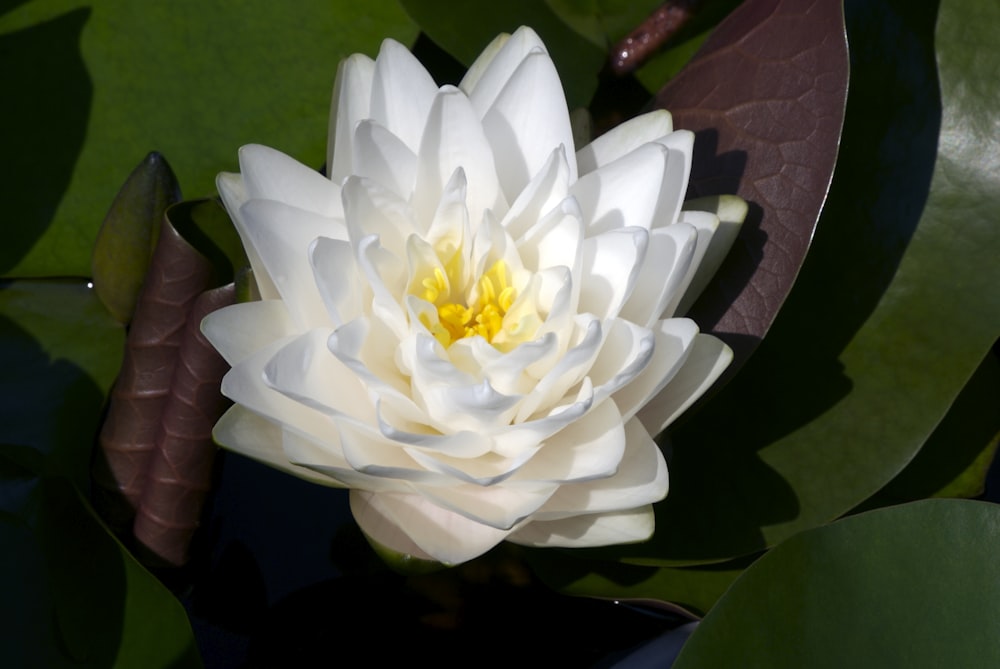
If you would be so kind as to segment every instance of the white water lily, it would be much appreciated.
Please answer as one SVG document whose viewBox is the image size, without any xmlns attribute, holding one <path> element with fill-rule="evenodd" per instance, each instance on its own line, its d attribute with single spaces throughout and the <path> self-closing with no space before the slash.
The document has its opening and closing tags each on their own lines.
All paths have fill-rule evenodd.
<svg viewBox="0 0 1000 669">
<path fill-rule="evenodd" d="M 349 488 L 352 512 L 369 539 L 401 553 L 451 564 L 473 559 L 504 540 L 532 546 L 593 546 L 644 540 L 653 533 L 652 503 L 666 496 L 667 465 L 652 438 L 708 388 L 732 358 L 727 347 L 675 313 L 711 269 L 702 260 L 720 221 L 714 213 L 682 210 L 694 135 L 673 129 L 667 111 L 636 117 L 576 152 L 567 107 L 555 68 L 538 36 L 526 27 L 493 41 L 457 86 L 438 87 L 405 47 L 385 41 L 376 60 L 356 54 L 341 64 L 334 93 L 326 177 L 272 149 L 254 145 L 240 149 L 241 174 L 220 174 L 218 188 L 245 244 L 262 299 L 214 312 L 202 325 L 206 335 L 232 366 L 222 389 L 236 403 L 215 428 L 215 438 L 224 446 L 311 481 Z"/>
</svg>

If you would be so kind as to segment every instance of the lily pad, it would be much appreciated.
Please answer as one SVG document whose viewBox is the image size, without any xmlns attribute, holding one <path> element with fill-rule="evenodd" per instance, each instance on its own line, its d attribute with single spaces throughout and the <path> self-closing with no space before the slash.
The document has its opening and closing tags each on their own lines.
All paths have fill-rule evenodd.
<svg viewBox="0 0 1000 669">
<path fill-rule="evenodd" d="M 9 118 L 2 136 L 10 179 L 0 180 L 0 202 L 4 202 L 4 219 L 18 224 L 5 226 L 0 276 L 88 275 L 91 249 L 100 223 L 123 178 L 150 149 L 166 154 L 188 196 L 211 196 L 217 172 L 237 169 L 237 148 L 250 142 L 268 144 L 317 167 L 324 161 L 331 90 L 339 60 L 356 51 L 374 55 L 385 36 L 411 43 L 417 30 L 394 0 L 359 2 L 344 0 L 310 0 L 290 6 L 260 0 L 238 3 L 207 3 L 185 0 L 163 4 L 122 1 L 37 0 L 14 7 L 0 17 L 0 47 L 10 64 L 0 72 Z"/>
<path fill-rule="evenodd" d="M 988 503 L 959 500 L 929 500 L 866 513 L 800 534 L 763 556 L 738 579 L 688 640 L 673 668 L 761 667 L 766 669 L 844 667 L 988 667 L 1000 664 L 1000 639 L 993 623 L 1000 617 L 1000 563 L 996 559 L 996 547 L 1000 539 L 1000 507 Z"/>
<path fill-rule="evenodd" d="M 838 170 L 813 246 L 797 284 L 765 342 L 736 378 L 673 436 L 670 496 L 657 508 L 657 533 L 651 543 L 625 551 L 629 559 L 665 564 L 720 560 L 764 549 L 800 531 L 822 524 L 849 511 L 893 479 L 922 448 L 1000 333 L 1000 231 L 995 212 L 1000 210 L 1000 139 L 993 130 L 1000 121 L 992 92 L 1000 74 L 1000 59 L 982 56 L 991 52 L 991 21 L 1000 21 L 1000 7 L 985 7 L 971 0 L 948 0 L 939 10 L 923 4 L 855 1 L 847 3 L 848 31 L 852 41 L 852 85 Z"/>
</svg>

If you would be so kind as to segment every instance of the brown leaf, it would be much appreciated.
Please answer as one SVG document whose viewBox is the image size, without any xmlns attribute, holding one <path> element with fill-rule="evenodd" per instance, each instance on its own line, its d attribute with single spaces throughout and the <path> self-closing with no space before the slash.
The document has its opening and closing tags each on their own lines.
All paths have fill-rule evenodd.
<svg viewBox="0 0 1000 669">
<path fill-rule="evenodd" d="M 837 155 L 845 107 L 849 66 L 841 3 L 828 0 L 747 0 L 719 25 L 685 69 L 657 94 L 654 106 L 672 111 L 675 127 L 694 130 L 696 137 L 689 197 L 735 193 L 747 200 L 751 209 L 739 238 L 711 284 L 688 314 L 705 330 L 718 335 L 733 347 L 736 356 L 731 372 L 744 362 L 764 336 L 792 286 L 807 251 L 830 184 Z"/>
<path fill-rule="evenodd" d="M 205 497 L 211 488 L 212 470 L 216 449 L 212 439 L 212 428 L 229 403 L 220 392 L 221 379 L 230 367 L 200 332 L 200 322 L 208 314 L 235 301 L 234 284 L 202 293 L 189 313 L 167 404 L 164 408 L 155 449 L 151 458 L 133 528 L 135 537 L 158 561 L 175 567 L 187 562 L 190 540 L 198 524 Z"/>
<path fill-rule="evenodd" d="M 189 310 L 194 301 L 210 284 L 212 269 L 208 261 L 183 240 L 168 220 L 164 220 L 157 245 L 136 309 L 128 335 L 122 368 L 111 394 L 108 412 L 99 438 L 100 450 L 94 469 L 95 502 L 112 528 L 121 529 L 127 526 L 139 502 L 143 478 L 155 445 L 162 412 L 168 398 L 176 360 Z"/>
</svg>

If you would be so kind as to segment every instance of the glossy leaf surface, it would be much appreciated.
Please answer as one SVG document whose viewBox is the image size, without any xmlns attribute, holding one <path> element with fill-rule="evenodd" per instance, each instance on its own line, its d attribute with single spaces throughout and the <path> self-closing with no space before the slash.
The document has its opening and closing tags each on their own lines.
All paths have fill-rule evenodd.
<svg viewBox="0 0 1000 669">
<path fill-rule="evenodd" d="M 1000 663 L 1000 639 L 993 624 L 1000 616 L 1000 563 L 996 559 L 996 547 L 1000 539 L 1000 507 L 989 503 L 953 500 L 930 500 L 861 514 L 793 537 L 761 558 L 740 577 L 692 635 L 675 663 L 674 669 L 737 667 L 777 669 L 807 667 L 989 667 Z"/>
</svg>

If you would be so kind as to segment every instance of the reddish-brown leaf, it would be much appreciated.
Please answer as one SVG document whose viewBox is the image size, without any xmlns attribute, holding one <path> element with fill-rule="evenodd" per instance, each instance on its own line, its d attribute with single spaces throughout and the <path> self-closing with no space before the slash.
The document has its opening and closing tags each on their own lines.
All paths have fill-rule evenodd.
<svg viewBox="0 0 1000 669">
<path fill-rule="evenodd" d="M 230 367 L 200 332 L 200 322 L 209 313 L 234 302 L 235 292 L 233 284 L 202 293 L 191 308 L 167 400 L 160 423 L 160 428 L 145 480 L 133 528 L 136 539 L 150 553 L 153 560 L 175 567 L 186 563 L 191 538 L 198 524 L 205 497 L 211 488 L 212 470 L 216 449 L 212 439 L 212 428 L 229 403 L 220 392 L 221 379 Z"/>
<path fill-rule="evenodd" d="M 116 529 L 126 528 L 139 502 L 143 478 L 155 445 L 162 412 L 168 398 L 176 360 L 190 308 L 196 298 L 211 285 L 212 266 L 183 239 L 168 221 L 164 220 L 157 245 L 136 309 L 127 339 L 122 368 L 111 394 L 108 412 L 99 438 L 100 452 L 94 469 L 95 501 L 110 525 Z"/>
<path fill-rule="evenodd" d="M 745 361 L 768 330 L 791 287 L 802 264 L 829 187 L 837 155 L 845 107 L 849 67 L 842 4 L 831 0 L 747 0 L 719 25 L 685 69 L 657 94 L 654 106 L 672 111 L 675 127 L 695 130 L 696 138 L 689 197 L 735 193 L 747 200 L 751 209 L 738 240 L 717 275 L 688 315 L 732 346 L 736 355 L 732 371 Z"/>
</svg>

